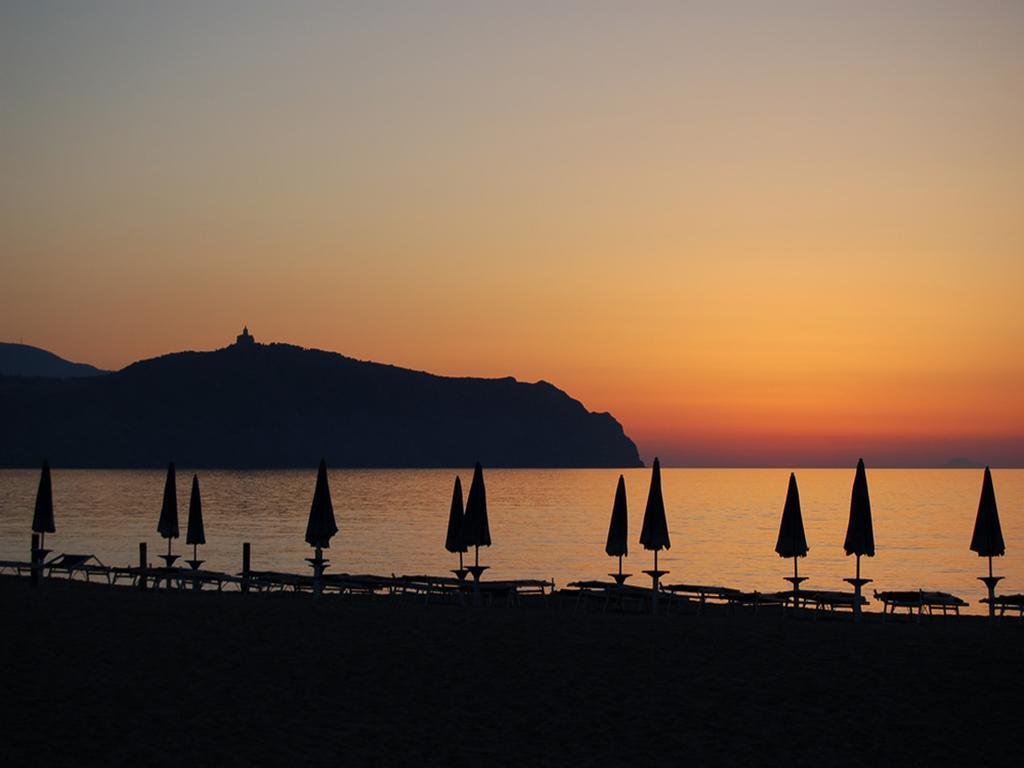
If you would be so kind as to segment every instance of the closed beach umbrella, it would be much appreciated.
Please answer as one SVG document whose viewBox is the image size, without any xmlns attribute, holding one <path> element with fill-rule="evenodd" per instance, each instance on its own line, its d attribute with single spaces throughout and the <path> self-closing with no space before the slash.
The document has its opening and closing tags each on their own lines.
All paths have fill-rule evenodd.
<svg viewBox="0 0 1024 768">
<path fill-rule="evenodd" d="M 486 497 L 486 492 L 481 464 L 476 462 L 471 485 L 466 503 L 462 532 L 462 540 L 464 547 L 474 547 L 475 553 L 475 567 L 479 567 L 479 546 L 491 546 Z"/>
<path fill-rule="evenodd" d="M 618 573 L 615 577 L 617 582 L 621 584 L 625 578 L 622 573 L 622 558 L 628 555 L 628 515 L 626 493 L 624 478 L 620 473 L 617 485 L 609 527 L 605 550 L 607 555 L 618 558 Z"/>
<path fill-rule="evenodd" d="M 306 529 L 305 540 L 309 545 L 318 548 L 329 548 L 331 538 L 337 533 L 338 529 L 335 519 L 328 481 L 326 463 L 322 458 L 319 466 L 314 493 Z"/>
<path fill-rule="evenodd" d="M 988 577 L 980 577 L 988 589 L 989 609 L 990 615 L 994 616 L 995 610 L 994 602 L 996 586 L 1001 577 L 993 577 L 992 558 L 1005 555 L 1005 544 L 1002 534 L 990 468 L 986 467 L 984 474 L 981 494 L 970 549 L 982 557 L 988 557 Z"/>
<path fill-rule="evenodd" d="M 871 508 L 864 462 L 860 459 L 857 466 L 851 497 L 850 512 L 844 547 L 847 556 L 856 555 L 856 577 L 846 580 L 854 586 L 855 593 L 854 616 L 859 621 L 860 613 L 860 600 L 862 586 L 871 580 L 862 580 L 860 576 L 860 557 L 865 556 L 873 557 L 875 553 Z"/>
<path fill-rule="evenodd" d="M 662 492 L 660 466 L 659 458 L 655 458 L 653 468 L 650 488 L 642 524 L 640 543 L 645 549 L 654 551 L 654 570 L 645 572 L 650 574 L 652 578 L 652 613 L 656 612 L 658 597 L 658 587 L 660 575 L 667 572 L 658 571 L 658 552 L 662 549 L 669 549 L 671 545 L 669 535 Z"/>
<path fill-rule="evenodd" d="M 859 568 L 859 557 L 864 556 L 874 557 L 875 553 L 871 508 L 864 462 L 862 458 L 858 462 L 852 491 L 850 511 L 844 547 L 847 556 L 851 555 L 857 555 Z"/>
<path fill-rule="evenodd" d="M 990 558 L 1005 555 L 1005 546 L 1000 523 L 992 478 L 990 468 L 986 467 L 984 472 L 983 483 L 970 549 L 982 557 Z"/>
<path fill-rule="evenodd" d="M 655 568 L 657 568 L 657 552 L 662 549 L 667 549 L 671 547 L 662 492 L 660 465 L 659 459 L 655 457 L 652 473 L 651 483 L 642 524 L 640 542 L 644 549 L 655 551 Z"/>
<path fill-rule="evenodd" d="M 179 528 L 176 489 L 175 463 L 170 462 L 168 468 L 165 484 L 163 499 L 157 530 L 160 536 L 168 540 L 168 552 L 166 557 L 168 566 L 174 561 L 171 552 L 172 540 L 179 537 Z"/>
<path fill-rule="evenodd" d="M 798 575 L 798 559 L 805 556 L 809 550 L 806 539 L 803 522 L 799 493 L 795 473 L 791 473 L 775 551 L 783 558 L 794 558 L 794 573 L 792 578 L 794 589 L 798 589 L 800 579 Z"/>
<path fill-rule="evenodd" d="M 194 474 L 192 482 L 187 525 L 186 544 L 193 546 L 193 560 L 198 562 L 197 553 L 197 546 L 205 543 L 205 535 L 200 492 L 198 477 Z"/>
<path fill-rule="evenodd" d="M 32 532 L 41 535 L 40 548 L 45 547 L 45 533 L 55 533 L 56 529 L 53 508 L 51 475 L 48 461 L 44 460 L 37 492 L 32 522 Z"/>
<path fill-rule="evenodd" d="M 459 570 L 464 576 L 463 565 L 463 554 L 468 550 L 463 540 L 463 526 L 464 512 L 461 479 L 457 476 L 455 480 L 448 521 L 445 547 L 448 552 L 459 554 Z"/>
<path fill-rule="evenodd" d="M 338 529 L 335 519 L 328 481 L 326 464 L 323 458 L 319 466 L 314 493 L 306 529 L 305 540 L 309 545 L 315 547 L 315 556 L 310 562 L 314 570 L 314 594 L 319 596 L 321 592 L 321 579 L 326 563 L 322 555 L 322 549 L 330 547 L 330 539 L 337 533 Z"/>
</svg>

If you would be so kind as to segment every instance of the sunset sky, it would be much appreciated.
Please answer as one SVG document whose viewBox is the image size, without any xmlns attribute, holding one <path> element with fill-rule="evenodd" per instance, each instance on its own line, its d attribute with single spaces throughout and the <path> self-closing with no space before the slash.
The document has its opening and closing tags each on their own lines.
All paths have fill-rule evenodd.
<svg viewBox="0 0 1024 768">
<path fill-rule="evenodd" d="M 595 410 L 613 412 L 649 462 L 658 453 L 667 465 L 849 465 L 862 455 L 871 465 L 936 465 L 958 456 L 1000 465 L 1024 466 L 1024 3 L 704 3 L 282 3 L 204 2 L 4 2 L 0 7 L 0 340 L 24 342 L 109 369 L 170 351 L 223 347 L 247 323 L 259 341 L 286 341 L 438 373 L 549 380 Z"/>
</svg>

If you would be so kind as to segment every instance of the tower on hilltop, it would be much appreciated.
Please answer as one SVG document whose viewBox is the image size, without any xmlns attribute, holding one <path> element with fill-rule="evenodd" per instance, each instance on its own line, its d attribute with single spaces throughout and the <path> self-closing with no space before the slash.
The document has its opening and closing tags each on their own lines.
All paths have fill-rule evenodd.
<svg viewBox="0 0 1024 768">
<path fill-rule="evenodd" d="M 250 346 L 255 344 L 255 339 L 249 332 L 247 326 L 244 326 L 241 334 L 236 337 L 236 345 L 241 346 Z"/>
</svg>

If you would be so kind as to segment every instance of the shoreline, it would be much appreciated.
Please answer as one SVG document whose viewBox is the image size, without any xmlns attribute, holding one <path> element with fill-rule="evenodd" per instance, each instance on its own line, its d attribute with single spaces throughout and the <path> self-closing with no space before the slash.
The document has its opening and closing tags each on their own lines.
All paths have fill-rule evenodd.
<svg viewBox="0 0 1024 768">
<path fill-rule="evenodd" d="M 54 580 L 33 591 L 28 580 L 4 575 L 0 580 L 0 604 L 6 630 L 0 638 L 10 710 L 5 750 L 11 757 L 38 754 L 96 764 L 180 765 L 182 760 L 212 764 L 489 765 L 619 765 L 629 760 L 652 764 L 858 765 L 872 763 L 1015 764 L 1019 718 L 1024 708 L 1024 659 L 1019 651 L 1024 625 L 1014 618 L 994 623 L 969 616 L 881 622 L 878 613 L 856 626 L 845 613 L 841 620 L 781 619 L 775 614 L 676 614 L 666 617 L 527 606 L 478 610 L 374 598 L 324 598 L 274 593 L 156 592 Z"/>
</svg>

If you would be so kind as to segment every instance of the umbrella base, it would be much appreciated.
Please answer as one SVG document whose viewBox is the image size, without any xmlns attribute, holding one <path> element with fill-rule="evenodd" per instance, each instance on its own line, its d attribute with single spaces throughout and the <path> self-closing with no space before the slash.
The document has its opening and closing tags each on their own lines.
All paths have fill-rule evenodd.
<svg viewBox="0 0 1024 768">
<path fill-rule="evenodd" d="M 165 561 L 165 567 L 169 568 L 173 568 L 174 562 L 181 556 L 172 554 L 165 555 L 159 555 L 159 557 Z"/>
<path fill-rule="evenodd" d="M 998 584 L 1004 577 L 1002 576 L 985 576 L 981 577 L 978 577 L 978 580 L 982 582 L 985 586 L 991 590 L 994 590 Z"/>
<path fill-rule="evenodd" d="M 451 571 L 457 578 L 460 582 L 464 581 L 466 576 L 469 572 L 469 570 L 465 568 L 458 569 L 452 569 Z"/>
<path fill-rule="evenodd" d="M 607 575 L 612 577 L 615 581 L 617 585 L 621 586 L 632 574 L 626 573 L 611 573 Z"/>
<path fill-rule="evenodd" d="M 799 589 L 799 585 L 810 577 L 788 576 L 783 579 L 787 581 L 793 585 L 794 590 Z"/>
<path fill-rule="evenodd" d="M 190 567 L 193 571 L 199 570 L 200 566 L 206 561 L 200 560 L 187 560 L 186 562 Z"/>
<path fill-rule="evenodd" d="M 842 580 L 852 585 L 855 589 L 859 590 L 863 586 L 873 581 L 872 579 L 854 578 L 846 578 Z"/>
<path fill-rule="evenodd" d="M 479 581 L 484 571 L 490 567 L 486 566 L 474 565 L 476 566 L 469 566 L 466 570 L 473 576 L 474 580 Z"/>
<path fill-rule="evenodd" d="M 669 573 L 669 570 L 644 570 L 643 573 L 652 577 L 653 578 L 658 578 Z"/>
</svg>

